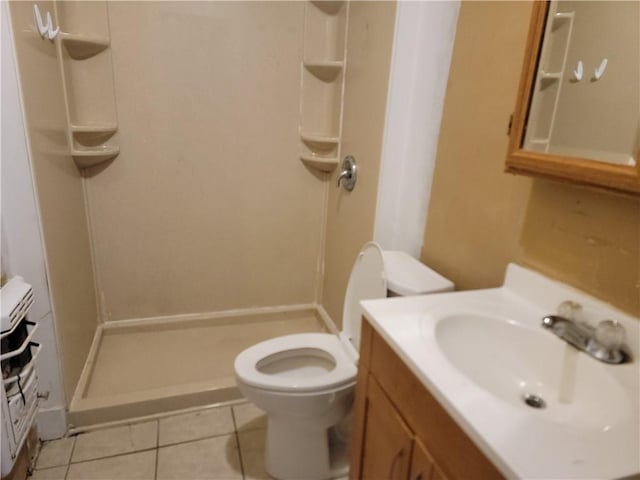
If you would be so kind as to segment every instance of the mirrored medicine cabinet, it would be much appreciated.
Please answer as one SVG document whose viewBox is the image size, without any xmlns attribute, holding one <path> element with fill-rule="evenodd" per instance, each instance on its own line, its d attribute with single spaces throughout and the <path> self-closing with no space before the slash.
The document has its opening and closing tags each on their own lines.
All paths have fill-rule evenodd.
<svg viewBox="0 0 640 480">
<path fill-rule="evenodd" d="M 511 127 L 506 171 L 518 173 L 602 188 L 633 195 L 640 195 L 640 1 L 534 1 L 517 99 Z"/>
</svg>

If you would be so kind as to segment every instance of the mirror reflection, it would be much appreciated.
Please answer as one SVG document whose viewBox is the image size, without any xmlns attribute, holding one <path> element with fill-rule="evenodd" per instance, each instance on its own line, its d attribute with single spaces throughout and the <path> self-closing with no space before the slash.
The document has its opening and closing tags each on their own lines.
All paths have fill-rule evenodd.
<svg viewBox="0 0 640 480">
<path fill-rule="evenodd" d="M 620 165 L 637 165 L 640 147 L 640 1 L 552 1 L 549 7 L 535 81 L 533 88 L 523 146 L 526 150 L 590 159 Z"/>
</svg>

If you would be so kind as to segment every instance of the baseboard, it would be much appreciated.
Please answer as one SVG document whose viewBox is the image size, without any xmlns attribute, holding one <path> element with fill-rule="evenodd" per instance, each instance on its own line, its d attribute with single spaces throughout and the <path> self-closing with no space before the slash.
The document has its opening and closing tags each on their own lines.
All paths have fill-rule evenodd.
<svg viewBox="0 0 640 480">
<path fill-rule="evenodd" d="M 39 410 L 36 416 L 36 420 L 38 428 L 38 433 L 41 440 L 49 440 L 61 438 L 65 435 L 67 430 L 66 411 L 64 407 L 60 406 L 58 407 L 48 408 Z"/>
<path fill-rule="evenodd" d="M 142 326 L 157 325 L 168 323 L 196 321 L 200 321 L 205 320 L 211 323 L 222 320 L 223 321 L 235 317 L 261 315 L 276 313 L 312 310 L 317 307 L 313 304 L 295 304 L 289 305 L 246 308 L 207 312 L 161 316 L 133 318 L 129 319 L 112 320 L 106 321 L 102 324 L 105 329 Z"/>
</svg>

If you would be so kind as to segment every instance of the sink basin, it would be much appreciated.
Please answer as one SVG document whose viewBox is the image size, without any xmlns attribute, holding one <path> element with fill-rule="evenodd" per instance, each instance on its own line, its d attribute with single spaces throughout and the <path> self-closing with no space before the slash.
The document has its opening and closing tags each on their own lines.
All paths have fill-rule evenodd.
<svg viewBox="0 0 640 480">
<path fill-rule="evenodd" d="M 533 330 L 509 319 L 475 313 L 444 315 L 435 323 L 435 337 L 437 345 L 451 364 L 471 381 L 502 400 L 523 409 L 536 408 L 541 419 L 579 427 L 607 430 L 624 420 L 630 418 L 632 405 L 629 396 L 608 372 L 606 366 L 573 348 L 541 328 Z M 525 402 L 527 398 L 542 399 L 544 406 L 535 401 L 531 406 Z"/>
<path fill-rule="evenodd" d="M 512 264 L 509 268 L 502 288 L 364 301 L 362 305 L 365 317 L 465 433 L 507 478 L 617 478 L 640 475 L 640 320 L 570 287 L 551 280 L 537 273 Z M 541 326 L 542 317 L 555 313 L 558 306 L 569 299 L 583 305 L 581 320 L 593 325 L 606 318 L 618 320 L 626 330 L 631 362 L 619 365 L 605 364 L 574 348 Z"/>
</svg>

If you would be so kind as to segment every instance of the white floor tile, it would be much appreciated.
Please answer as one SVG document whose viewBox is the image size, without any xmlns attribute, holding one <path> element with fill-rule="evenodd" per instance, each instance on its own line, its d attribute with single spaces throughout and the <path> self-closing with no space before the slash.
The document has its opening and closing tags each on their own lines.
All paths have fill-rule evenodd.
<svg viewBox="0 0 640 480">
<path fill-rule="evenodd" d="M 196 480 L 223 479 L 227 480 L 242 479 L 241 470 L 235 435 L 227 435 L 165 447 L 161 447 L 158 451 L 158 459 L 157 480 Z"/>
<path fill-rule="evenodd" d="M 65 465 L 69 463 L 75 440 L 75 437 L 70 437 L 57 440 L 49 441 L 44 443 L 36 461 L 36 469 Z"/>
<path fill-rule="evenodd" d="M 164 418 L 159 420 L 159 445 L 163 446 L 219 435 L 234 433 L 234 427 L 230 407 L 220 407 L 191 413 Z"/>
<path fill-rule="evenodd" d="M 158 421 L 153 421 L 104 429 L 78 435 L 75 448 L 73 452 L 72 462 L 76 462 L 129 453 L 156 447 L 157 445 L 157 435 Z"/>
<path fill-rule="evenodd" d="M 155 476 L 156 459 L 157 451 L 152 449 L 152 451 L 142 452 L 73 464 L 70 465 L 67 480 L 153 480 Z"/>
<path fill-rule="evenodd" d="M 68 466 L 66 464 L 65 466 L 55 467 L 37 470 L 34 471 L 30 477 L 27 478 L 30 480 L 64 480 L 65 478 Z"/>
<path fill-rule="evenodd" d="M 238 435 L 243 468 L 245 476 L 245 480 L 266 480 L 272 478 L 266 473 L 265 466 L 265 459 L 264 455 L 265 449 L 266 429 L 254 429 L 250 430 L 240 431 Z"/>
<path fill-rule="evenodd" d="M 251 403 L 244 404 L 233 406 L 233 411 L 237 429 L 240 431 L 256 429 L 264 429 L 267 425 L 267 417 L 265 412 Z"/>
</svg>

